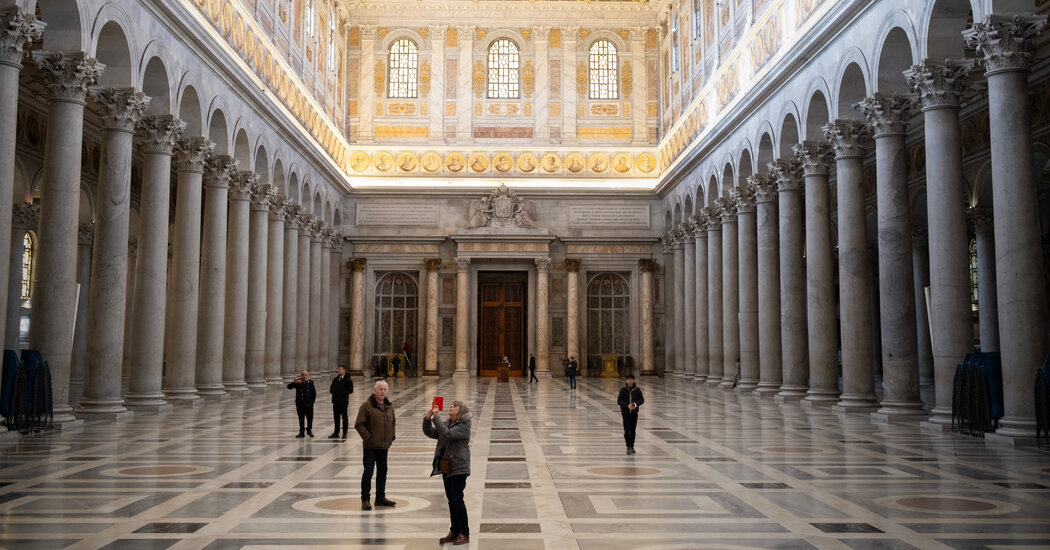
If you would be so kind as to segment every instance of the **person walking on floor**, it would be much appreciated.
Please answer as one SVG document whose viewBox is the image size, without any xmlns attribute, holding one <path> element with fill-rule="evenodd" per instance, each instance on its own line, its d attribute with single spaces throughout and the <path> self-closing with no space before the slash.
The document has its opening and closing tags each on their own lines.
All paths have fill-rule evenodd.
<svg viewBox="0 0 1050 550">
<path fill-rule="evenodd" d="M 299 377 L 287 385 L 287 389 L 293 389 L 296 391 L 295 402 L 299 425 L 299 430 L 297 438 L 302 438 L 307 435 L 312 438 L 313 409 L 316 396 L 316 389 L 314 383 L 309 377 L 308 371 L 304 369 L 301 372 Z"/>
<path fill-rule="evenodd" d="M 470 453 L 469 444 L 471 425 L 471 413 L 466 405 L 457 400 L 451 404 L 448 422 L 441 420 L 439 407 L 435 403 L 424 417 L 422 427 L 424 434 L 431 439 L 438 439 L 432 463 L 432 476 L 441 473 L 445 492 L 449 507 L 450 527 L 449 534 L 438 540 L 442 544 L 450 542 L 454 545 L 469 544 L 469 528 L 467 511 L 463 495 L 467 478 L 470 474 Z"/>
<path fill-rule="evenodd" d="M 339 366 L 337 376 L 333 378 L 330 386 L 330 390 L 333 407 L 334 423 L 333 433 L 329 436 L 330 440 L 339 437 L 340 431 L 340 420 L 342 428 L 341 438 L 346 440 L 349 428 L 348 421 L 348 411 L 349 397 L 353 392 L 353 384 L 352 380 L 346 372 L 346 366 Z"/>
<path fill-rule="evenodd" d="M 644 398 L 641 390 L 635 384 L 635 379 L 634 375 L 629 373 L 626 377 L 626 385 L 620 389 L 618 397 L 618 403 L 621 410 L 624 428 L 624 434 L 627 450 L 627 454 L 635 454 L 636 452 L 634 447 L 636 435 L 636 430 L 638 419 L 638 407 L 644 403 Z"/>
<path fill-rule="evenodd" d="M 535 380 L 538 384 L 538 379 L 535 374 L 536 367 L 536 363 L 535 356 L 530 353 L 529 358 L 528 367 L 530 376 L 529 383 Z"/>
<path fill-rule="evenodd" d="M 389 388 L 385 381 L 380 380 L 375 383 L 373 393 L 360 407 L 355 423 L 355 428 L 363 440 L 363 464 L 364 468 L 361 481 L 362 510 L 372 510 L 370 499 L 372 474 L 376 472 L 376 496 L 375 505 L 393 507 L 396 503 L 386 498 L 385 491 L 388 466 L 388 451 L 395 438 L 395 426 L 396 420 L 392 403 L 386 398 Z"/>
<path fill-rule="evenodd" d="M 574 356 L 570 356 L 567 368 L 567 373 L 569 380 L 570 385 L 570 389 L 576 389 L 576 377 L 578 366 L 578 364 Z"/>
</svg>

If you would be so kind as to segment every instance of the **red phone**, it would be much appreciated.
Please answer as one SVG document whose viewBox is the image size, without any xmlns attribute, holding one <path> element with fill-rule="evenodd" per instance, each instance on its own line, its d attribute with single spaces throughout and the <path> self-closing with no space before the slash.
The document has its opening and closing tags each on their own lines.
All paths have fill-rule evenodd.
<svg viewBox="0 0 1050 550">
<path fill-rule="evenodd" d="M 443 397 L 438 396 L 434 398 L 432 406 L 436 405 L 439 411 L 443 410 Z"/>
</svg>

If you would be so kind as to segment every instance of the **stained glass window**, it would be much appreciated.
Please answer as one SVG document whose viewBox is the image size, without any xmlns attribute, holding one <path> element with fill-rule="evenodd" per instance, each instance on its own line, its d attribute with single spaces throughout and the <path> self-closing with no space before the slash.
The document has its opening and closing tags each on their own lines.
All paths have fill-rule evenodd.
<svg viewBox="0 0 1050 550">
<path fill-rule="evenodd" d="M 514 42 L 508 39 L 498 39 L 489 46 L 488 53 L 488 92 L 487 97 L 491 99 L 516 99 L 520 97 L 519 79 L 520 57 L 518 48 Z"/>
<path fill-rule="evenodd" d="M 388 95 L 392 98 L 417 98 L 418 62 L 418 49 L 415 43 L 407 39 L 401 39 L 394 42 L 391 46 L 389 54 L 389 84 Z"/>
<path fill-rule="evenodd" d="M 588 343 L 588 355 L 630 355 L 630 286 L 626 277 L 620 273 L 604 272 L 592 277 L 587 287 Z"/>
<path fill-rule="evenodd" d="M 615 45 L 605 39 L 596 41 L 592 44 L 589 54 L 589 65 L 590 99 L 618 99 L 618 57 Z"/>
<path fill-rule="evenodd" d="M 411 274 L 404 272 L 390 272 L 383 274 L 379 274 L 375 289 L 375 297 L 374 354 L 385 355 L 403 352 L 403 343 L 408 342 L 412 349 L 416 349 L 417 317 L 419 296 L 417 282 Z"/>
<path fill-rule="evenodd" d="M 22 257 L 21 297 L 21 301 L 28 301 L 31 297 L 31 287 L 34 249 L 32 236 L 27 232 L 24 237 L 23 241 L 24 251 Z"/>
<path fill-rule="evenodd" d="M 969 245 L 969 249 L 971 294 L 972 310 L 977 312 L 979 305 L 978 280 L 978 270 L 977 249 L 976 238 L 971 237 Z"/>
</svg>

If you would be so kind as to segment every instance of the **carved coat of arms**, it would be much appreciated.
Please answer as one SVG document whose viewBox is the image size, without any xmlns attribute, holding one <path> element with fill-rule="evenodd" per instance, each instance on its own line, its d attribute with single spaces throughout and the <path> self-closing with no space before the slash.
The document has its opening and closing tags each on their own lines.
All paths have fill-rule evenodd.
<svg viewBox="0 0 1050 550">
<path fill-rule="evenodd" d="M 493 226 L 505 227 L 510 226 L 533 229 L 536 227 L 534 223 L 536 210 L 534 202 L 519 197 L 503 183 L 484 198 L 472 200 L 470 207 L 470 216 L 468 221 L 467 228 L 475 228 Z"/>
</svg>

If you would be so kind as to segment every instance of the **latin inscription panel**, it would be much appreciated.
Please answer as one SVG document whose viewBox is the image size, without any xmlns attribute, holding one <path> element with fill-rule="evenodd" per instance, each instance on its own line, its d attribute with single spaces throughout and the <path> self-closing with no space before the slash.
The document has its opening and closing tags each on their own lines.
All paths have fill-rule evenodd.
<svg viewBox="0 0 1050 550">
<path fill-rule="evenodd" d="M 568 227 L 595 227 L 618 228 L 650 228 L 650 215 L 649 204 L 625 204 L 621 205 L 602 203 L 594 204 L 574 204 L 568 206 Z"/>
<path fill-rule="evenodd" d="M 434 203 L 370 202 L 370 203 L 357 203 L 357 225 L 416 226 L 436 227 L 438 223 L 438 205 Z"/>
</svg>

